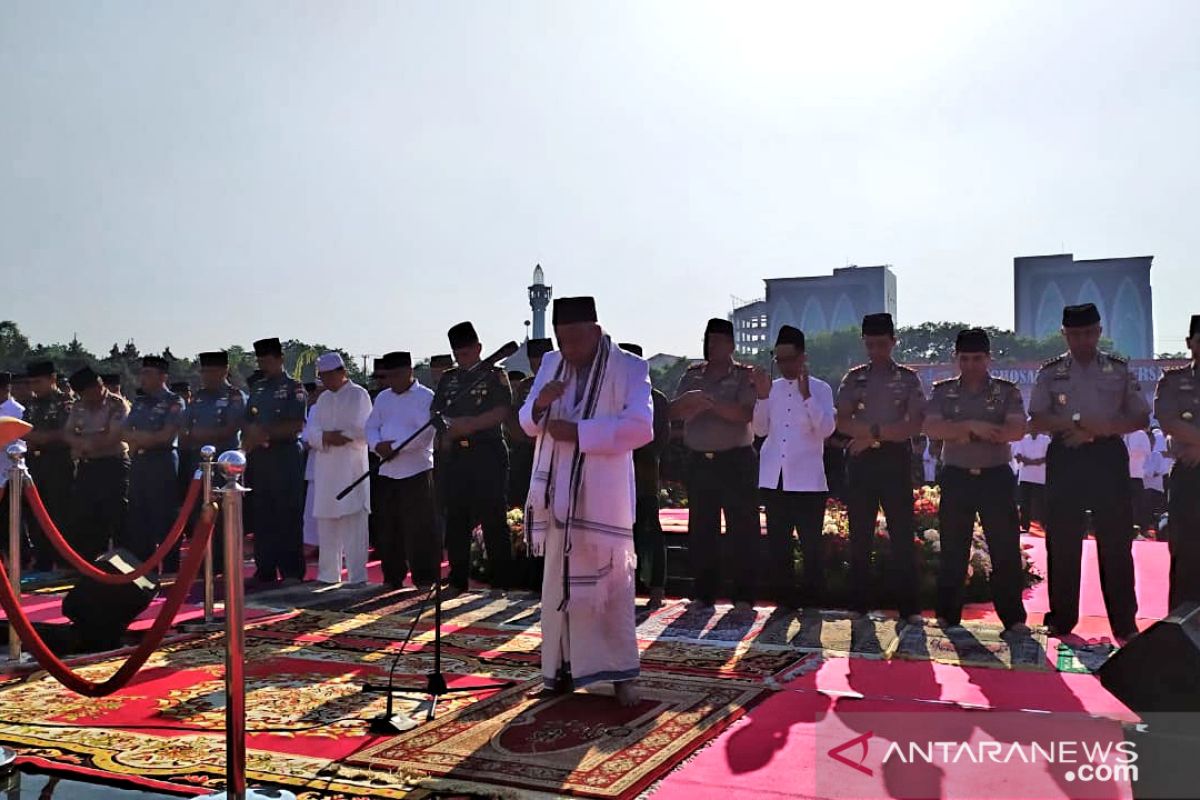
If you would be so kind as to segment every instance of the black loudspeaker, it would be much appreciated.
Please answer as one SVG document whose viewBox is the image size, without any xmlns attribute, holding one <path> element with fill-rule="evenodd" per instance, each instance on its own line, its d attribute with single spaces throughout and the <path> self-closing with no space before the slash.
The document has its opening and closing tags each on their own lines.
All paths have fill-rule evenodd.
<svg viewBox="0 0 1200 800">
<path fill-rule="evenodd" d="M 1166 617 L 1132 640 L 1109 659 L 1098 672 L 1102 685 L 1132 710 L 1141 715 L 1168 712 L 1200 712 L 1200 604 L 1189 603 L 1178 606 Z"/>
<path fill-rule="evenodd" d="M 63 615 L 71 620 L 78 635 L 79 648 L 85 652 L 113 649 L 121 646 L 123 635 L 129 626 L 152 602 L 159 592 L 158 582 L 147 576 L 123 585 L 109 585 L 84 577 L 65 595 L 62 605 Z M 124 549 L 119 548 L 103 554 L 92 563 L 110 574 L 129 574 L 141 565 L 141 561 Z"/>
</svg>

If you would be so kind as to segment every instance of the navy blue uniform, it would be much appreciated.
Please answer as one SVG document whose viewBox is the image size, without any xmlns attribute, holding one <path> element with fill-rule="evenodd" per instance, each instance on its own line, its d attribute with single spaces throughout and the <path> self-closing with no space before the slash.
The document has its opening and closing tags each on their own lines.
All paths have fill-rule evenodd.
<svg viewBox="0 0 1200 800">
<path fill-rule="evenodd" d="M 250 525 L 255 536 L 256 577 L 262 581 L 293 578 L 303 580 L 306 567 L 302 548 L 304 500 L 304 453 L 297 435 L 272 439 L 248 453 L 248 474 L 252 473 Z M 301 383 L 285 373 L 276 378 L 267 377 L 253 384 L 245 416 L 247 424 L 271 424 L 288 421 L 304 422 L 307 396 Z"/>
<path fill-rule="evenodd" d="M 144 559 L 150 556 L 167 535 L 179 512 L 178 482 L 178 457 L 173 442 L 150 448 L 131 448 L 128 514 L 121 543 L 139 558 Z M 180 425 L 184 404 L 180 395 L 165 389 L 136 397 L 124 422 L 125 431 L 156 432 Z M 163 561 L 163 570 L 170 572 L 177 571 L 179 562 L 177 547 Z"/>
<path fill-rule="evenodd" d="M 227 382 L 215 390 L 201 389 L 194 393 L 182 416 L 182 430 L 190 432 L 203 428 L 222 428 L 235 422 L 239 425 L 245 416 L 246 395 Z M 200 465 L 200 448 L 211 444 L 216 450 L 217 456 L 229 450 L 236 450 L 239 446 L 237 432 L 225 440 L 209 441 L 191 440 L 187 447 L 180 446 L 180 483 L 186 489 Z M 223 514 L 218 514 L 212 539 L 214 568 L 216 573 L 223 573 Z M 219 471 L 214 469 L 214 484 L 220 487 L 222 480 Z M 247 496 L 242 502 L 250 501 Z M 196 520 L 193 513 L 192 524 Z"/>
</svg>

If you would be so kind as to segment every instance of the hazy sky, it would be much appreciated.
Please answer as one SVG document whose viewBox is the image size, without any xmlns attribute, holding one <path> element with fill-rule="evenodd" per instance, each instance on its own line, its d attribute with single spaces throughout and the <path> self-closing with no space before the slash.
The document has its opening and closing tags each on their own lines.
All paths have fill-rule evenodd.
<svg viewBox="0 0 1200 800">
<path fill-rule="evenodd" d="M 0 9 L 0 318 L 16 318 L 34 341 L 68 340 L 73 332 L 95 351 L 133 336 L 144 351 L 169 345 L 178 355 L 273 334 L 335 344 L 357 353 L 446 351 L 445 328 L 470 317 L 488 345 L 524 335 L 525 289 L 535 262 L 543 264 L 556 295 L 595 294 L 606 327 L 655 351 L 695 353 L 705 318 L 728 313 L 732 297 L 761 297 L 763 277 L 826 273 L 848 263 L 891 263 L 899 279 L 899 323 L 952 319 L 1012 327 L 1012 257 L 1066 251 L 1087 258 L 1151 254 L 1158 348 L 1181 349 L 1188 313 L 1199 312 L 1200 2 L 789 3 L 541 2 L 10 2 Z"/>
</svg>

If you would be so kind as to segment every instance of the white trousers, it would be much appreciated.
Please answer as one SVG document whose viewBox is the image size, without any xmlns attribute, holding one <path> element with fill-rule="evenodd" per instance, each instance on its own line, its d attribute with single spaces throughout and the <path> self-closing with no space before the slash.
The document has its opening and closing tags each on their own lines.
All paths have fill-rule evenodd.
<svg viewBox="0 0 1200 800">
<path fill-rule="evenodd" d="M 327 583 L 340 583 L 343 557 L 348 574 L 348 583 L 366 583 L 368 576 L 367 570 L 368 540 L 368 513 L 364 511 L 336 518 L 316 518 L 320 548 L 317 580 Z"/>
</svg>

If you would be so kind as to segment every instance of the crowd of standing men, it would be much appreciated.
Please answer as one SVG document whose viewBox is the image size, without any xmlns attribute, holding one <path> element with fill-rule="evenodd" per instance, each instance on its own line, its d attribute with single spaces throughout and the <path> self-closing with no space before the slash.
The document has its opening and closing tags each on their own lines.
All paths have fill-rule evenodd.
<svg viewBox="0 0 1200 800">
<path fill-rule="evenodd" d="M 1019 536 L 1029 523 L 1020 510 L 1038 503 L 1048 542 L 1051 631 L 1066 636 L 1078 621 L 1081 547 L 1092 516 L 1110 625 L 1119 641 L 1137 634 L 1131 539 L 1135 520 L 1128 435 L 1145 435 L 1151 410 L 1125 360 L 1098 350 L 1102 322 L 1091 304 L 1064 308 L 1063 334 L 1068 350 L 1041 368 L 1027 410 L 1017 386 L 990 373 L 990 343 L 983 329 L 963 330 L 956 341 L 957 377 L 935 383 L 927 396 L 916 373 L 892 360 L 896 332 L 889 314 L 867 315 L 860 330 L 867 358 L 834 388 L 807 373 L 804 333 L 784 325 L 773 348 L 780 378 L 736 361 L 732 324 L 710 319 L 703 340 L 704 360 L 686 370 L 672 399 L 653 393 L 655 439 L 636 451 L 636 547 L 653 605 L 661 602 L 666 573 L 664 540 L 658 520 L 660 459 L 666 450 L 671 422 L 681 427 L 690 510 L 688 544 L 695 602 L 708 606 L 727 594 L 742 606 L 764 598 L 789 607 L 815 606 L 826 592 L 821 540 L 830 480 L 826 457 L 830 440 L 844 450 L 844 497 L 849 517 L 851 613 L 861 616 L 880 601 L 869 572 L 878 513 L 882 509 L 889 539 L 887 578 L 901 619 L 916 623 L 920 610 L 914 542 L 912 441 L 923 434 L 940 446 L 941 539 L 936 613 L 945 626 L 959 623 L 972 531 L 978 518 L 988 539 L 996 610 L 1008 630 L 1025 631 Z M 0 414 L 20 411 L 31 425 L 28 466 L 48 509 L 80 553 L 93 557 L 114 544 L 146 558 L 169 531 L 203 444 L 247 452 L 247 529 L 253 532 L 257 582 L 303 581 L 305 529 L 322 549 L 318 580 L 340 582 L 344 560 L 350 583 L 365 582 L 368 537 L 373 538 L 387 584 L 429 586 L 437 579 L 443 545 L 449 557 L 451 589 L 467 589 L 473 529 L 481 527 L 491 587 L 501 591 L 519 582 L 506 512 L 524 507 L 533 463 L 533 441 L 514 420 L 552 343 L 548 338 L 528 341 L 531 377 L 482 363 L 482 343 L 469 321 L 449 329 L 450 354 L 432 357 L 433 386 L 418 382 L 410 353 L 398 350 L 376 360 L 371 392 L 348 381 L 341 358 L 331 352 L 317 360 L 319 383 L 304 385 L 286 372 L 278 339 L 254 342 L 259 367 L 244 393 L 230 384 L 225 352 L 200 354 L 201 386 L 183 395 L 167 384 L 167 361 L 147 355 L 132 404 L 88 367 L 71 374 L 64 393 L 51 362 L 29 363 L 18 398 L 8 396 L 9 377 L 0 374 Z M 1171 607 L 1200 595 L 1200 375 L 1200 321 L 1190 320 L 1191 363 L 1165 372 L 1157 388 L 1154 414 L 1171 444 Z M 35 569 L 50 569 L 55 555 L 34 530 L 29 531 Z M 1019 469 L 1042 467 L 1044 489 L 1018 488 L 1013 443 Z M 759 562 L 759 503 L 767 509 L 766 569 Z M 374 477 L 348 494 L 341 491 L 369 465 Z M 804 577 L 794 575 L 793 542 L 799 535 Z M 637 344 L 619 347 L 640 357 Z"/>
</svg>

